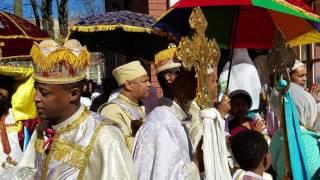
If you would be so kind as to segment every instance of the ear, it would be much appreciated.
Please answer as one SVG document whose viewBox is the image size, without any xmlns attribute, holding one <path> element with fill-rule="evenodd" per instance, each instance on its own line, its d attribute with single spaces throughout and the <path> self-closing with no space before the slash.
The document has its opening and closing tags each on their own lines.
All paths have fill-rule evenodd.
<svg viewBox="0 0 320 180">
<path fill-rule="evenodd" d="M 171 73 L 166 73 L 165 76 L 165 78 L 168 84 L 172 84 L 174 81 L 176 77 L 176 76 Z"/>
<path fill-rule="evenodd" d="M 126 82 L 125 80 L 125 83 L 123 85 L 124 88 L 129 91 L 132 91 L 133 87 L 132 88 L 132 83 L 131 82 L 127 80 Z"/>
<path fill-rule="evenodd" d="M 81 95 L 81 90 L 78 88 L 72 88 L 70 91 L 70 101 L 73 102 L 78 101 L 80 99 Z"/>
</svg>

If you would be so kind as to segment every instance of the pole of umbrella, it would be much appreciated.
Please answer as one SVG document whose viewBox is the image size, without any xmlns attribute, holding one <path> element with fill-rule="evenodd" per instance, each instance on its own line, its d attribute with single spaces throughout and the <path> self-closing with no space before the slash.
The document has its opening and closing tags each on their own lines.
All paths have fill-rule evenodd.
<svg viewBox="0 0 320 180">
<path fill-rule="evenodd" d="M 233 25 L 231 33 L 231 44 L 230 59 L 231 57 L 230 61 L 228 75 L 227 81 L 227 85 L 226 89 L 225 94 L 228 92 L 230 81 L 231 72 L 232 64 L 233 54 L 235 46 L 236 41 L 237 31 L 239 20 L 240 8 L 239 6 L 234 8 L 237 8 L 235 9 Z"/>
</svg>

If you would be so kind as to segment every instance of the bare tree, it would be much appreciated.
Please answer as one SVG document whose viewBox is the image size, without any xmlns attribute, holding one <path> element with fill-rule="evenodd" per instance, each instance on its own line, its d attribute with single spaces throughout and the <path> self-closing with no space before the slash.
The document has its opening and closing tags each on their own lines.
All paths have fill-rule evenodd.
<svg viewBox="0 0 320 180">
<path fill-rule="evenodd" d="M 14 14 L 21 17 L 23 16 L 22 4 L 22 0 L 14 0 Z"/>
<path fill-rule="evenodd" d="M 42 27 L 44 31 L 48 33 L 48 35 L 52 38 L 54 38 L 54 28 L 53 30 L 54 24 L 52 14 L 52 0 L 42 0 L 42 5 L 41 9 L 42 15 Z"/>
<path fill-rule="evenodd" d="M 36 22 L 36 24 L 39 28 L 41 26 L 40 21 L 40 17 L 38 11 L 38 7 L 37 0 L 30 0 L 30 1 L 33 11 Z"/>
<path fill-rule="evenodd" d="M 60 34 L 62 37 L 66 37 L 68 32 L 68 9 L 67 4 L 68 6 L 68 0 L 56 0 L 58 9 L 58 16 L 59 28 Z"/>
<path fill-rule="evenodd" d="M 98 2 L 100 1 L 86 0 L 82 0 L 83 6 L 86 8 L 83 8 L 84 13 L 83 11 L 82 15 L 83 14 L 86 16 L 90 16 L 99 14 L 104 12 L 104 6 L 102 5 L 104 1 Z"/>
</svg>

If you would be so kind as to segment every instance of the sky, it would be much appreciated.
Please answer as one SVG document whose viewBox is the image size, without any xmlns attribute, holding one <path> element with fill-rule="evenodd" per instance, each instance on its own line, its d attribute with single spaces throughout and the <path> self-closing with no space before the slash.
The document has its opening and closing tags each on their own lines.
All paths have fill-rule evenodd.
<svg viewBox="0 0 320 180">
<path fill-rule="evenodd" d="M 69 0 L 68 4 L 69 12 L 69 18 L 71 19 L 85 17 L 92 14 L 92 12 L 97 13 L 95 14 L 103 13 L 104 11 L 104 0 Z M 23 6 L 23 17 L 27 19 L 31 19 L 34 18 L 33 12 L 32 8 L 30 4 L 30 0 L 22 0 Z M 14 0 L 0 0 L 0 11 L 4 11 L 13 13 L 13 8 Z M 57 11 L 56 0 L 53 0 L 53 15 L 55 19 L 57 16 Z M 36 0 L 38 1 L 38 5 L 41 5 L 41 0 Z M 85 3 L 87 2 L 91 2 L 91 4 Z M 88 8 L 91 6 L 93 8 Z M 90 9 L 92 9 L 91 13 Z"/>
</svg>

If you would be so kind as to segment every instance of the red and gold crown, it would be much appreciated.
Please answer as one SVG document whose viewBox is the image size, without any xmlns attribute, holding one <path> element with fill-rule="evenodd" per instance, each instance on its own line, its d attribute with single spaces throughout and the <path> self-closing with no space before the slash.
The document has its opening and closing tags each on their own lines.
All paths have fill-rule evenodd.
<svg viewBox="0 0 320 180">
<path fill-rule="evenodd" d="M 82 46 L 79 41 L 72 39 L 65 42 L 65 45 L 61 46 L 53 40 L 45 40 L 39 43 L 34 43 L 30 53 L 33 61 L 34 72 L 34 76 L 35 80 L 42 83 L 51 84 L 65 84 L 77 82 L 85 78 L 86 73 L 86 69 L 90 63 L 90 54 L 86 47 Z"/>
</svg>

